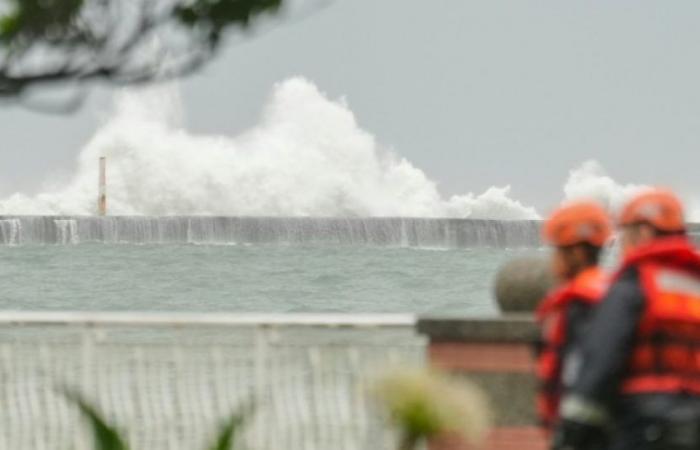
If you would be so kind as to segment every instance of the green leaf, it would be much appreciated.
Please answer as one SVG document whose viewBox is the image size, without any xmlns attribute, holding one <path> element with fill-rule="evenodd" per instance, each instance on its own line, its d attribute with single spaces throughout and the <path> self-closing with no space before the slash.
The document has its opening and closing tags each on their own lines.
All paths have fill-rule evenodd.
<svg viewBox="0 0 700 450">
<path fill-rule="evenodd" d="M 246 420 L 250 412 L 244 413 L 235 413 L 222 423 L 217 436 L 213 443 L 206 450 L 233 450 L 234 443 L 240 429 Z"/>
<path fill-rule="evenodd" d="M 0 40 L 8 41 L 12 39 L 17 33 L 20 27 L 19 16 L 15 14 L 0 17 Z"/>
<path fill-rule="evenodd" d="M 114 426 L 108 423 L 95 407 L 89 404 L 78 392 L 67 389 L 63 391 L 67 399 L 76 405 L 87 420 L 91 427 L 94 438 L 94 450 L 129 450 L 125 440 Z"/>
<path fill-rule="evenodd" d="M 21 27 L 21 11 L 17 0 L 14 0 L 10 10 L 0 17 L 0 41 L 11 41 L 18 33 Z"/>
</svg>

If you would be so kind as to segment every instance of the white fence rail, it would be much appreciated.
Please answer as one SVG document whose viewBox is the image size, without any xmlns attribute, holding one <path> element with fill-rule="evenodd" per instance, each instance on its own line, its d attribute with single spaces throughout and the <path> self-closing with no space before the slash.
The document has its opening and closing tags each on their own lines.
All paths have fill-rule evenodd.
<svg viewBox="0 0 700 450">
<path fill-rule="evenodd" d="M 290 327 L 309 326 L 321 328 L 336 328 L 341 327 L 361 329 L 374 327 L 389 328 L 398 327 L 402 328 L 413 327 L 417 319 L 413 314 L 292 314 L 222 313 L 171 313 L 149 312 L 95 312 L 73 311 L 60 312 L 2 311 L 0 315 L 0 326 L 13 325 L 40 326 L 44 325 L 65 326 L 104 326 L 127 325 L 137 327 L 152 326 L 241 326 L 263 327 L 268 326 Z"/>
<path fill-rule="evenodd" d="M 187 450 L 204 448 L 220 420 L 251 402 L 255 408 L 241 443 L 248 450 L 379 450 L 392 448 L 393 437 L 372 401 L 370 387 L 374 378 L 389 366 L 423 364 L 424 342 L 412 332 L 415 318 L 409 315 L 279 315 L 87 313 L 67 312 L 47 313 L 5 312 L 0 315 L 0 449 L 75 450 L 90 448 L 90 441 L 75 407 L 64 398 L 61 387 L 77 388 L 128 433 L 133 450 Z"/>
</svg>

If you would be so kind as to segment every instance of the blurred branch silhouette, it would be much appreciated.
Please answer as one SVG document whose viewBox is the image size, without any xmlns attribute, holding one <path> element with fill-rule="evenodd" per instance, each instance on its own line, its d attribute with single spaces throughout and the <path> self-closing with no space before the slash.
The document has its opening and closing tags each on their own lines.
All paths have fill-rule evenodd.
<svg viewBox="0 0 700 450">
<path fill-rule="evenodd" d="M 265 16 L 277 13 L 291 0 L 0 0 L 0 100 L 17 100 L 33 86 L 62 82 L 80 82 L 99 79 L 119 84 L 132 84 L 172 78 L 189 74 L 199 69 L 212 58 L 225 40 L 228 31 L 237 30 L 248 31 Z M 67 109 L 75 108 L 81 103 L 78 97 L 66 102 Z"/>
</svg>

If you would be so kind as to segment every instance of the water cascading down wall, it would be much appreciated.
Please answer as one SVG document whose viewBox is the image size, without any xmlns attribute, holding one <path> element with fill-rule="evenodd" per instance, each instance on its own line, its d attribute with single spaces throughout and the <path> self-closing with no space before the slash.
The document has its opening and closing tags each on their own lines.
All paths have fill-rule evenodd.
<svg viewBox="0 0 700 450">
<path fill-rule="evenodd" d="M 327 244 L 456 248 L 483 247 L 538 247 L 540 224 L 536 221 L 512 221 L 417 218 L 297 218 L 249 217 L 169 216 L 162 217 L 134 216 L 94 217 L 85 216 L 0 216 L 0 245 L 102 243 L 142 243 L 163 244 L 176 243 Z"/>
</svg>

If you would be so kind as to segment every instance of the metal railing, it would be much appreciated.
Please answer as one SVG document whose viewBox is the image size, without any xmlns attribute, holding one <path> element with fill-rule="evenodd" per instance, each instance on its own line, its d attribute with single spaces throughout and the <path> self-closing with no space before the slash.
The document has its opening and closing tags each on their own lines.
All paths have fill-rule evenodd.
<svg viewBox="0 0 700 450">
<path fill-rule="evenodd" d="M 327 328 L 336 328 L 413 327 L 418 319 L 414 314 L 275 314 L 253 313 L 202 313 L 124 312 L 64 311 L 1 311 L 0 316 L 0 325 L 51 326 L 116 326 L 120 325 L 151 326 L 191 325 L 204 326 L 264 326 L 287 327 L 305 326 Z"/>
<path fill-rule="evenodd" d="M 62 450 L 88 448 L 89 437 L 83 432 L 79 415 L 56 388 L 65 385 L 79 390 L 127 432 L 133 449 L 172 450 L 202 448 L 218 420 L 251 401 L 256 408 L 243 439 L 248 450 L 356 450 L 392 448 L 393 437 L 371 400 L 370 389 L 375 377 L 392 365 L 423 365 L 425 342 L 413 332 L 416 319 L 413 315 L 263 314 L 221 314 L 89 312 L 14 312 L 0 312 L 0 449 Z"/>
</svg>

